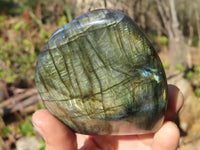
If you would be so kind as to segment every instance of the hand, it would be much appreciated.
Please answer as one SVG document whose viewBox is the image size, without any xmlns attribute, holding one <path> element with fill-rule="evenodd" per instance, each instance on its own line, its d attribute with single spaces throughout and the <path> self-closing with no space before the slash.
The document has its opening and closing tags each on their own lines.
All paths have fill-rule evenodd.
<svg viewBox="0 0 200 150">
<path fill-rule="evenodd" d="M 178 88 L 172 85 L 168 85 L 168 103 L 167 110 L 164 123 L 160 129 L 156 133 L 152 134 L 143 135 L 115 136 L 93 136 L 78 134 L 76 134 L 70 130 L 67 126 L 62 123 L 57 119 L 47 110 L 40 110 L 34 113 L 33 118 L 33 124 L 35 127 L 41 134 L 46 142 L 46 150 L 75 150 L 79 149 L 84 150 L 135 150 L 151 150 L 149 149 L 158 150 L 175 150 L 178 146 L 180 135 L 179 130 L 176 125 L 172 122 L 176 117 L 179 111 L 183 104 L 183 97 Z"/>
</svg>

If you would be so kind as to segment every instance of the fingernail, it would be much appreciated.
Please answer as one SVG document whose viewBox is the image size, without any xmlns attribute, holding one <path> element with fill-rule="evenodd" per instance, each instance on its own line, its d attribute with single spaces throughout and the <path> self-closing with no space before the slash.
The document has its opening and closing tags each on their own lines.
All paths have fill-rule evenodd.
<svg viewBox="0 0 200 150">
<path fill-rule="evenodd" d="M 184 98 L 183 94 L 179 91 L 177 99 L 176 111 L 179 112 L 182 107 L 182 106 L 184 102 Z"/>
</svg>

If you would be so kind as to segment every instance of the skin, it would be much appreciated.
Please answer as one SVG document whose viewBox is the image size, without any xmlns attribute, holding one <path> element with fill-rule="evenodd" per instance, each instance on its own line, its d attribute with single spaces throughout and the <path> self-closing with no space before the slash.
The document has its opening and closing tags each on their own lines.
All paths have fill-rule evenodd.
<svg viewBox="0 0 200 150">
<path fill-rule="evenodd" d="M 39 110 L 33 114 L 33 124 L 35 128 L 43 137 L 46 142 L 46 150 L 78 150 L 76 149 L 83 150 L 134 150 L 142 150 L 140 149 L 147 150 L 173 150 L 177 149 L 179 142 L 180 135 L 179 130 L 175 123 L 173 121 L 176 117 L 183 104 L 183 97 L 179 89 L 172 85 L 168 85 L 168 102 L 165 120 L 162 126 L 156 133 L 152 134 L 143 135 L 115 136 L 92 136 L 77 134 L 71 131 L 67 126 L 62 123 L 57 119 L 47 110 Z"/>
</svg>

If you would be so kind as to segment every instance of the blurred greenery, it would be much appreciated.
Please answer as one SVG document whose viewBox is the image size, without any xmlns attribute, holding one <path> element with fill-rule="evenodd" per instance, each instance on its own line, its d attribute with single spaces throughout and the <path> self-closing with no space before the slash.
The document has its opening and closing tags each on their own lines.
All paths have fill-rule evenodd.
<svg viewBox="0 0 200 150">
<path fill-rule="evenodd" d="M 46 109 L 45 105 L 43 104 L 38 104 L 36 110 L 45 109 Z"/>
<path fill-rule="evenodd" d="M 47 42 L 51 35 L 59 28 L 63 26 L 73 18 L 71 12 L 66 3 L 60 0 L 55 2 L 54 0 L 45 1 L 35 0 L 37 1 L 15 0 L 5 0 L 0 2 L 0 80 L 13 86 L 17 82 L 21 80 L 30 80 L 34 83 L 34 75 L 37 59 L 42 49 Z M 27 116 L 22 122 L 15 123 L 17 124 L 17 133 L 22 136 L 35 136 L 36 132 L 32 125 L 32 120 L 31 116 Z M 8 125 L 1 129 L 1 133 L 4 139 L 8 139 L 10 135 L 14 132 L 12 127 Z M 39 150 L 45 150 L 45 141 L 41 139 L 42 146 Z M 37 108 L 36 110 L 45 108 L 43 104 L 38 104 Z M 1 6 L 9 6 L 9 9 L 6 8 Z"/>
<path fill-rule="evenodd" d="M 66 23 L 67 25 L 67 19 L 64 15 L 62 16 L 61 17 L 58 23 L 59 27 L 61 27 L 65 25 Z"/>
<path fill-rule="evenodd" d="M 178 64 L 174 66 L 174 70 L 177 70 L 182 72 L 186 69 L 180 64 Z"/>
<path fill-rule="evenodd" d="M 45 150 L 46 144 L 47 143 L 43 140 L 41 140 L 42 147 L 38 150 Z"/>
<path fill-rule="evenodd" d="M 49 32 L 42 30 L 40 30 L 39 34 L 40 34 L 45 42 L 46 43 L 51 36 L 51 34 L 49 34 Z"/>
<path fill-rule="evenodd" d="M 195 91 L 196 96 L 200 97 L 200 88 L 196 88 Z"/>
<path fill-rule="evenodd" d="M 165 70 L 169 69 L 169 63 L 165 62 L 162 63 Z"/>
<path fill-rule="evenodd" d="M 200 36 L 194 35 L 192 43 L 191 47 L 192 46 L 198 46 L 200 40 L 199 37 Z"/>
<path fill-rule="evenodd" d="M 200 97 L 200 65 L 197 65 L 195 66 L 191 69 L 187 71 L 185 76 L 187 80 L 188 79 L 189 80 L 194 90 L 195 95 L 199 97 Z"/>
<path fill-rule="evenodd" d="M 168 42 L 168 38 L 165 36 L 161 36 L 159 42 L 160 40 L 160 42 L 162 45 L 167 46 Z"/>
<path fill-rule="evenodd" d="M 9 83 L 14 82 L 15 79 L 19 77 L 20 78 L 25 78 L 34 79 L 34 71 L 33 69 L 35 65 L 35 61 L 37 58 L 38 54 L 33 45 L 32 46 L 32 42 L 27 39 L 24 39 L 18 38 L 16 41 L 17 46 L 14 45 L 11 41 L 7 42 L 6 42 L 1 39 L 0 41 L 2 46 L 0 48 L 0 60 L 2 60 L 4 65 L 0 69 L 0 79 L 4 79 L 5 81 Z M 16 27 L 15 30 L 17 32 L 19 31 L 18 27 L 14 26 Z"/>
<path fill-rule="evenodd" d="M 12 128 L 9 126 L 5 126 L 1 131 L 3 135 L 6 135 L 12 133 Z"/>
<path fill-rule="evenodd" d="M 18 125 L 19 132 L 24 136 L 27 136 L 34 135 L 35 131 L 32 125 L 32 116 L 28 116 L 28 118 L 27 116 L 24 122 L 19 122 Z"/>
<path fill-rule="evenodd" d="M 187 73 L 186 76 L 187 79 L 192 79 L 193 73 L 191 71 Z"/>
<path fill-rule="evenodd" d="M 0 15 L 0 22 L 3 22 L 5 20 L 5 16 L 4 15 Z"/>
<path fill-rule="evenodd" d="M 200 65 L 196 66 L 195 65 L 194 70 L 195 72 L 200 73 Z"/>
<path fill-rule="evenodd" d="M 4 37 L 0 37 L 0 79 L 8 83 L 13 83 L 17 80 L 23 79 L 28 80 L 34 80 L 34 71 L 36 63 L 37 58 L 42 48 L 48 40 L 55 30 L 55 29 L 51 31 L 47 30 L 43 23 L 46 23 L 54 18 L 53 24 L 59 28 L 63 26 L 68 22 L 72 20 L 72 15 L 67 3 L 62 0 L 56 2 L 52 0 L 46 1 L 34 0 L 36 1 L 18 0 L 5 0 L 0 2 L 0 9 L 2 5 L 6 6 L 10 6 L 10 9 L 2 8 L 0 11 L 4 12 L 7 15 L 0 15 L 0 35 L 6 31 L 10 31 L 12 34 L 13 41 L 9 41 Z M 13 16 L 19 15 L 11 22 L 6 23 L 9 24 L 5 26 L 6 19 L 8 15 L 15 15 Z M 51 3 L 54 8 L 59 10 L 56 12 L 47 6 Z M 63 7 L 63 10 L 58 7 L 58 4 Z"/>
</svg>

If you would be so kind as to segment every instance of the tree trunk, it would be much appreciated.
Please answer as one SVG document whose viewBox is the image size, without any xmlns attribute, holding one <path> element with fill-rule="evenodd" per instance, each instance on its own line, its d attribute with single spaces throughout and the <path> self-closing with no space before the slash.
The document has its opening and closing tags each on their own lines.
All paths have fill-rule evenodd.
<svg viewBox="0 0 200 150">
<path fill-rule="evenodd" d="M 197 26 L 198 38 L 199 38 L 198 45 L 199 51 L 200 49 L 200 19 L 199 14 L 196 9 L 195 13 Z"/>
<path fill-rule="evenodd" d="M 82 14 L 87 13 L 89 11 L 96 9 L 105 9 L 105 8 L 109 9 L 113 9 L 120 10 L 130 15 L 130 17 L 133 17 L 133 9 L 132 9 L 134 2 L 139 0 L 66 0 L 66 1 L 69 5 L 71 9 L 72 10 L 76 10 L 73 12 L 75 12 L 74 16 L 76 17 L 81 15 Z"/>
<path fill-rule="evenodd" d="M 176 66 L 177 64 L 181 65 L 186 68 L 191 67 L 191 59 L 189 47 L 185 44 L 184 37 L 181 31 L 178 27 L 179 27 L 179 23 L 177 17 L 174 1 L 175 0 L 169 0 L 169 5 L 167 10 L 166 6 L 167 8 L 166 2 L 165 4 L 163 0 L 155 0 L 157 4 L 160 15 L 166 30 L 168 35 L 169 56 L 170 64 L 170 70 L 173 71 L 175 65 Z M 167 11 L 168 10 L 170 11 Z"/>
</svg>

